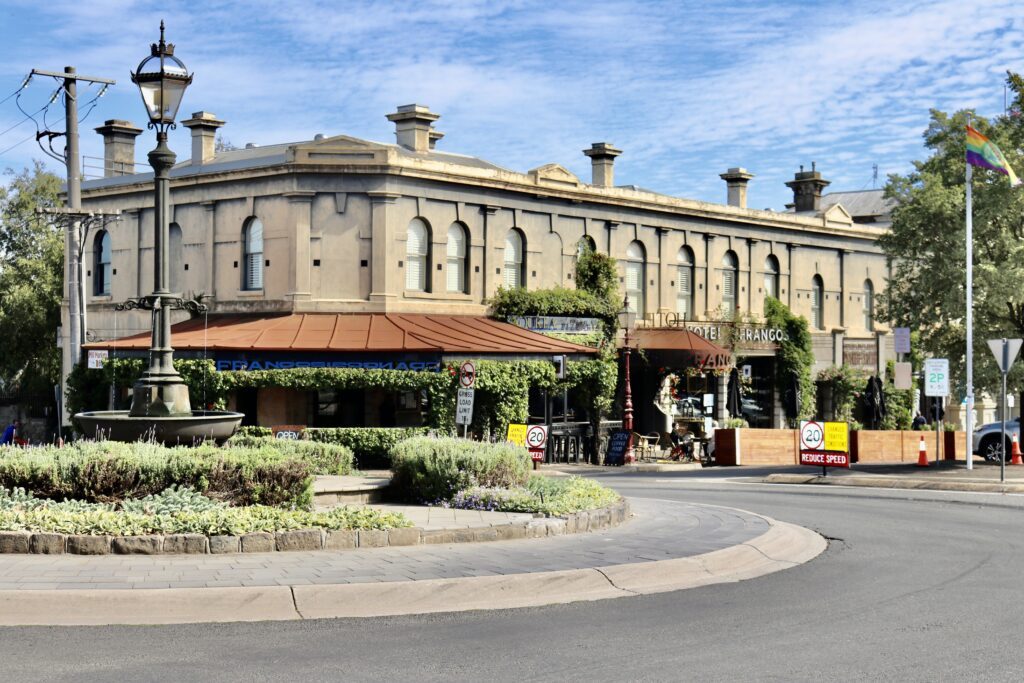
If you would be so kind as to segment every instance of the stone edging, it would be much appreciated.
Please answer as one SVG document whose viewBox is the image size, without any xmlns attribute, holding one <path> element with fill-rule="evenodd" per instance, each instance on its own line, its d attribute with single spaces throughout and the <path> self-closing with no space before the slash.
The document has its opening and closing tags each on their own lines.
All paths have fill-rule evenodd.
<svg viewBox="0 0 1024 683">
<path fill-rule="evenodd" d="M 478 542 L 546 537 L 606 529 L 622 523 L 629 517 L 629 503 L 625 498 L 608 507 L 574 513 L 563 517 L 542 518 L 487 527 L 427 530 L 417 527 L 382 530 L 344 530 L 306 529 L 273 533 L 257 532 L 236 536 L 207 536 L 200 534 L 117 536 L 66 535 L 57 533 L 14 531 L 0 532 L 0 554 L 18 553 L 95 555 L 118 554 L 215 554 L 287 551 L 342 550 L 361 548 Z"/>
</svg>

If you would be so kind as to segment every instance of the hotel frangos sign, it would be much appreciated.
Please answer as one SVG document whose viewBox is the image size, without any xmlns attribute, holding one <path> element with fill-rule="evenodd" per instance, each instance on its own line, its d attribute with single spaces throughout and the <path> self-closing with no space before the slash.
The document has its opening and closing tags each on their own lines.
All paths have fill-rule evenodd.
<svg viewBox="0 0 1024 683">
<path fill-rule="evenodd" d="M 784 329 L 755 324 L 717 321 L 701 322 L 685 320 L 674 312 L 648 314 L 644 319 L 637 321 L 637 328 L 656 329 L 686 329 L 720 346 L 734 348 L 774 348 L 787 338 Z"/>
</svg>

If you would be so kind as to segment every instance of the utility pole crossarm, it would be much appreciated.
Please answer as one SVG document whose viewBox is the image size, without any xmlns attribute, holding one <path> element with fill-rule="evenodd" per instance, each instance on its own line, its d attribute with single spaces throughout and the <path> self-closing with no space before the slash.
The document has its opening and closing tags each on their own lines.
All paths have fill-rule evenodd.
<svg viewBox="0 0 1024 683">
<path fill-rule="evenodd" d="M 94 77 L 65 72 L 56 72 L 38 69 L 32 69 L 31 75 L 38 75 L 64 79 L 68 79 L 108 85 L 112 85 L 117 84 L 115 80 L 98 77 Z"/>
</svg>

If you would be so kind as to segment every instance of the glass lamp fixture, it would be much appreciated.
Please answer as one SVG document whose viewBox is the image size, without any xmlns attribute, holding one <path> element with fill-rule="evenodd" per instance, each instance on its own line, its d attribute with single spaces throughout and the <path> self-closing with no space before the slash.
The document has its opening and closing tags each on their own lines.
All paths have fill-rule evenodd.
<svg viewBox="0 0 1024 683">
<path fill-rule="evenodd" d="M 159 42 L 151 45 L 151 55 L 142 60 L 135 72 L 131 74 L 132 81 L 138 86 L 150 120 L 149 127 L 164 131 L 175 126 L 174 122 L 185 90 L 192 81 L 193 76 L 189 74 L 183 62 L 174 56 L 174 45 L 164 41 L 164 24 L 161 20 Z"/>
</svg>

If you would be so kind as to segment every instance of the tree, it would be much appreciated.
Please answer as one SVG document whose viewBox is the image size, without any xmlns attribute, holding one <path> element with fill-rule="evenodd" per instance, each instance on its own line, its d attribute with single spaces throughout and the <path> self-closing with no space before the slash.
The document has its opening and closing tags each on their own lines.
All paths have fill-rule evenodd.
<svg viewBox="0 0 1024 683">
<path fill-rule="evenodd" d="M 965 133 L 967 121 L 999 146 L 1014 170 L 1024 171 L 1024 119 L 1014 113 L 1024 109 L 1024 80 L 1010 72 L 1006 81 L 1014 94 L 1014 107 L 1009 114 L 990 121 L 964 110 L 951 115 L 933 109 L 930 124 L 924 134 L 925 145 L 932 153 L 928 159 L 916 162 L 910 175 L 891 175 L 884 191 L 895 203 L 892 230 L 878 240 L 893 267 L 885 292 L 880 298 L 882 316 L 896 324 L 919 330 L 922 347 L 930 355 L 949 359 L 952 378 L 962 397 L 966 383 L 965 346 L 966 342 L 965 193 Z M 974 244 L 974 375 L 976 388 L 997 395 L 1000 376 L 985 342 L 991 338 L 1024 336 L 1024 191 L 1010 187 L 1005 175 L 974 168 L 972 187 Z M 1019 363 L 1011 376 L 1018 387 L 1024 377 L 1024 369 Z"/>
<path fill-rule="evenodd" d="M 13 177 L 6 188 L 0 187 L 0 384 L 30 393 L 48 391 L 60 379 L 60 352 L 56 345 L 55 337 L 60 318 L 63 278 L 63 233 L 45 217 L 37 214 L 35 209 L 56 206 L 62 181 L 37 161 L 32 170 L 26 169 L 20 173 L 6 172 Z"/>
</svg>

